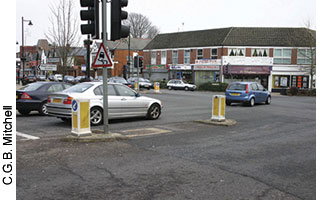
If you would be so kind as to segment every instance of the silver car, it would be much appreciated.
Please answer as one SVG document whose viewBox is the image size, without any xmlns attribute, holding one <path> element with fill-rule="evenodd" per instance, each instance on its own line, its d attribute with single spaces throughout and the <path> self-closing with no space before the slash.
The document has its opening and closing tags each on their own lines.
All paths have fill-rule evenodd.
<svg viewBox="0 0 317 200">
<path fill-rule="evenodd" d="M 72 115 L 72 111 L 71 107 L 72 99 L 90 99 L 90 120 L 92 125 L 99 125 L 103 123 L 103 82 L 85 82 L 73 86 L 61 92 L 52 94 L 49 97 L 47 107 L 47 111 L 49 115 L 60 118 L 65 121 L 71 119 Z M 138 93 L 126 86 L 121 84 L 112 83 L 108 83 L 108 111 L 109 119 L 136 117 L 146 117 L 149 119 L 158 119 L 161 113 L 162 105 L 161 101 L 156 99 L 142 96 Z"/>
</svg>

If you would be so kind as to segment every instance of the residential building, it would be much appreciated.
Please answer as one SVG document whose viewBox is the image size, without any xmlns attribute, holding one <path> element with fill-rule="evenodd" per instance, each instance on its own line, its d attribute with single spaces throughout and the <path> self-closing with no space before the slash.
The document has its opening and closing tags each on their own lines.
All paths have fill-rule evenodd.
<svg viewBox="0 0 317 200">
<path fill-rule="evenodd" d="M 153 80 L 162 79 L 175 79 L 173 78 L 184 79 L 198 85 L 209 82 L 257 81 L 271 91 L 278 91 L 282 88 L 295 87 L 302 88 L 306 88 L 310 87 L 310 81 L 313 77 L 311 76 L 310 69 L 312 62 L 315 63 L 316 31 L 305 28 L 289 28 L 231 27 L 226 28 L 174 33 L 162 34 L 157 35 L 144 49 L 144 61 L 146 66 L 145 75 Z"/>
</svg>

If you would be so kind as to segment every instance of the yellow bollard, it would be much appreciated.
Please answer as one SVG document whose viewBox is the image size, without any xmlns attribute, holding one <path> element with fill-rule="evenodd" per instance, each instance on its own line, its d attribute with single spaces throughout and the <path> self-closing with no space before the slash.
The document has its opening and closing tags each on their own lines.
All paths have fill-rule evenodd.
<svg viewBox="0 0 317 200">
<path fill-rule="evenodd" d="M 91 135 L 90 122 L 90 104 L 89 100 L 83 99 L 73 99 L 72 102 L 72 134 L 78 136 L 84 136 Z"/>
<path fill-rule="evenodd" d="M 155 82 L 154 85 L 154 89 L 156 93 L 159 93 L 160 91 L 160 86 L 159 82 Z"/>
<path fill-rule="evenodd" d="M 226 107 L 225 100 L 225 96 L 223 95 L 214 95 L 212 99 L 213 101 L 212 111 L 212 115 L 211 120 L 216 121 L 225 121 L 225 105 Z"/>
</svg>

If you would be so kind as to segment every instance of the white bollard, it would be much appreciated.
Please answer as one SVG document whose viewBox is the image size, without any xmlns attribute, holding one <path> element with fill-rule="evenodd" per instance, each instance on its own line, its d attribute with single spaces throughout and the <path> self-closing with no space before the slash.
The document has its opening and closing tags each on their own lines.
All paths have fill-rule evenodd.
<svg viewBox="0 0 317 200">
<path fill-rule="evenodd" d="M 84 136 L 91 135 L 90 122 L 90 101 L 86 99 L 73 99 L 72 102 L 72 134 L 78 136 Z"/>
<path fill-rule="evenodd" d="M 213 104 L 212 107 L 212 115 L 211 120 L 214 121 L 225 121 L 225 105 L 226 107 L 225 100 L 225 96 L 223 95 L 214 95 L 212 99 Z"/>
</svg>

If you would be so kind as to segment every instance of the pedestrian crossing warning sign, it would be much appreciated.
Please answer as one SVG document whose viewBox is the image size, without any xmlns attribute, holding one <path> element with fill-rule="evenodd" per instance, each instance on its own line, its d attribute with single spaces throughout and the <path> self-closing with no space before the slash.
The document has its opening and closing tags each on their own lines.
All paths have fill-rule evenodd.
<svg viewBox="0 0 317 200">
<path fill-rule="evenodd" d="M 92 68 L 103 67 L 112 67 L 112 62 L 102 42 L 101 44 L 98 51 L 97 56 L 96 56 L 94 61 L 92 65 Z"/>
</svg>

